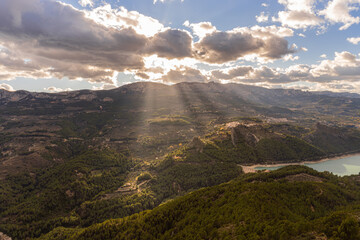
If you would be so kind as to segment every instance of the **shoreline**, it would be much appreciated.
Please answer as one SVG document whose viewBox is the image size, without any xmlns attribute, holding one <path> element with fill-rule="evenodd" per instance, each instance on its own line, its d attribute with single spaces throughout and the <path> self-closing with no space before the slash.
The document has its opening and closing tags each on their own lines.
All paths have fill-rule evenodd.
<svg viewBox="0 0 360 240">
<path fill-rule="evenodd" d="M 309 161 L 305 161 L 290 163 L 285 163 L 265 164 L 245 165 L 239 165 L 242 169 L 244 173 L 254 173 L 258 171 L 254 168 L 261 167 L 282 167 L 294 165 L 297 165 L 314 164 L 329 161 L 338 160 L 344 158 L 360 155 L 360 152 L 356 152 L 358 153 L 350 153 L 338 156 L 332 157 L 327 157 L 322 159 Z"/>
</svg>

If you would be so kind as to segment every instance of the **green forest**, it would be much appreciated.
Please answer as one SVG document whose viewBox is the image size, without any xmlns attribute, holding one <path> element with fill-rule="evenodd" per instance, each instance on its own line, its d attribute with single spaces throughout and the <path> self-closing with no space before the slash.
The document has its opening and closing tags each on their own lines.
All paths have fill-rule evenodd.
<svg viewBox="0 0 360 240">
<path fill-rule="evenodd" d="M 328 173 L 320 173 L 306 167 L 290 166 L 273 172 L 249 174 L 243 175 L 229 182 L 216 186 L 201 189 L 167 202 L 159 207 L 123 218 L 110 220 L 84 228 L 57 228 L 48 234 L 41 237 L 42 240 L 53 239 L 175 239 L 263 239 L 267 240 L 280 239 L 322 239 L 353 240 L 360 239 L 359 231 L 360 197 L 360 185 L 358 181 L 358 176 L 340 178 Z"/>
<path fill-rule="evenodd" d="M 303 168 L 289 169 L 268 174 L 249 175 L 242 172 L 241 164 L 296 162 L 317 159 L 356 150 L 360 142 L 359 134 L 355 131 L 337 128 L 328 129 L 320 126 L 313 130 L 286 124 L 265 124 L 260 122 L 253 125 L 242 125 L 229 129 L 221 125 L 202 137 L 196 137 L 187 144 L 178 147 L 159 160 L 148 165 L 144 165 L 143 160 L 135 158 L 128 149 L 118 150 L 105 147 L 88 147 L 91 142 L 75 140 L 57 142 L 56 147 L 49 147 L 48 159 L 66 159 L 56 162 L 50 167 L 31 172 L 7 176 L 0 184 L 0 219 L 0 232 L 9 233 L 13 239 L 37 238 L 46 235 L 50 239 L 67 234 L 80 239 L 90 233 L 94 226 L 108 226 L 112 221 L 97 225 L 110 219 L 124 219 L 119 221 L 124 224 L 118 231 L 120 235 L 112 233 L 111 238 L 140 238 L 149 239 L 168 238 L 174 234 L 180 239 L 188 235 L 196 239 L 211 235 L 213 239 L 226 238 L 229 231 L 237 236 L 241 232 L 246 239 L 282 239 L 290 233 L 307 234 L 308 226 L 315 224 L 322 225 L 320 217 L 326 217 L 329 211 L 338 206 L 346 206 L 357 199 L 354 189 L 345 193 L 340 185 L 340 179 L 330 175 L 325 175 Z M 168 224 L 169 230 L 155 230 L 161 226 L 155 226 L 158 216 L 152 215 L 162 209 L 179 201 L 201 193 L 193 191 L 212 186 L 216 189 L 221 189 L 225 186 L 233 186 L 223 205 L 232 222 L 223 222 L 223 213 L 209 212 L 209 221 L 194 221 L 198 218 L 205 218 L 202 212 L 210 210 L 210 206 L 200 204 L 199 206 L 182 206 L 186 213 L 194 211 L 191 216 L 175 215 L 168 216 L 174 223 Z M 278 221 L 271 231 L 280 231 L 266 237 L 263 232 L 272 225 L 262 216 L 243 226 L 234 223 L 249 221 L 245 215 L 238 216 L 237 211 L 244 211 L 251 216 L 256 209 L 247 209 L 245 202 L 252 205 L 259 201 L 256 207 L 263 212 L 272 211 L 288 201 L 296 205 L 287 207 L 287 211 L 266 214 L 279 214 Z M 318 199 L 311 199 L 317 190 L 319 182 L 291 183 L 284 180 L 286 176 L 295 172 L 305 172 L 322 178 L 325 185 L 329 190 L 329 199 L 317 203 Z M 254 191 L 255 195 L 239 203 L 235 201 L 236 192 L 241 195 L 243 191 Z M 278 230 L 290 227 L 297 229 L 299 224 L 307 230 L 284 232 Z M 148 231 L 130 233 L 132 227 Z M 176 220 L 180 216 L 185 217 L 183 225 L 175 225 L 183 220 Z M 352 183 L 348 186 L 354 187 L 357 182 L 348 180 Z M 296 194 L 304 196 L 296 201 Z M 180 230 L 186 226 L 190 232 Z M 300 213 L 294 210 L 298 204 Z M 188 222 L 194 222 L 193 230 Z M 270 202 L 260 206 L 266 199 Z M 295 220 L 282 222 L 285 218 Z M 231 184 L 217 186 L 230 181 Z M 249 184 L 249 182 L 259 182 L 260 184 Z M 194 235 L 196 229 L 203 229 Z M 263 206 L 271 206 L 267 211 Z M 316 208 L 316 214 L 312 212 L 312 208 Z M 143 225 L 142 220 L 151 225 Z M 276 199 L 284 194 L 283 199 Z M 250 235 L 258 228 L 255 235 Z M 197 202 L 192 198 L 191 204 Z M 245 183 L 248 190 L 243 189 Z M 307 188 L 312 189 L 305 194 Z M 286 197 L 287 192 L 293 194 Z M 341 132 L 342 136 L 336 137 Z M 338 189 L 342 191 L 337 194 Z"/>
</svg>

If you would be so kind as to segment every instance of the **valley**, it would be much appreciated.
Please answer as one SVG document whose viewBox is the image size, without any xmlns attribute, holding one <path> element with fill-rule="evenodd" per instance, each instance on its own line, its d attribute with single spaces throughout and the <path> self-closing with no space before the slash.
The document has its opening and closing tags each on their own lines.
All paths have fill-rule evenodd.
<svg viewBox="0 0 360 240">
<path fill-rule="evenodd" d="M 290 90 L 270 89 L 237 84 L 197 83 L 182 83 L 169 86 L 155 83 L 144 83 L 140 82 L 105 91 L 80 91 L 51 94 L 20 91 L 12 92 L 0 91 L 0 157 L 0 222 L 0 231 L 15 239 L 61 239 L 73 239 L 100 234 L 95 232 L 87 233 L 88 229 L 102 228 L 101 223 L 110 219 L 118 219 L 125 224 L 136 224 L 126 219 L 149 214 L 145 210 L 158 211 L 190 197 L 196 189 L 209 188 L 209 192 L 221 187 L 223 183 L 231 184 L 251 177 L 242 170 L 241 166 L 260 164 L 300 163 L 306 161 L 317 161 L 324 158 L 360 151 L 360 98 Z M 239 226 L 228 223 L 219 223 L 219 231 L 213 237 L 236 235 Z M 289 167 L 293 171 L 308 172 L 315 176 L 326 176 L 306 168 Z M 338 207 L 357 202 L 355 197 L 348 202 L 337 199 Z M 325 217 L 331 211 L 325 206 L 318 217 Z M 103 226 L 113 228 L 111 220 Z M 350 185 L 356 187 L 356 180 L 345 180 L 352 181 Z M 338 179 L 327 174 L 325 179 Z M 168 230 L 161 230 L 164 238 Z M 116 233 L 107 239 L 115 239 Z M 302 229 L 299 233 L 310 234 Z M 148 236 L 157 239 L 160 235 Z M 286 187 L 293 187 L 288 183 L 284 183 Z M 133 220 L 141 225 L 140 220 Z M 186 221 L 194 218 L 189 216 Z"/>
</svg>

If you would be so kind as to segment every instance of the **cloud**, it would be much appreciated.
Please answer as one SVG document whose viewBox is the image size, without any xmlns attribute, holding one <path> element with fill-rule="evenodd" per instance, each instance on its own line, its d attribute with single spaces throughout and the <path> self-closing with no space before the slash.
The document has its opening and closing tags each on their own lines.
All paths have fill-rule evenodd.
<svg viewBox="0 0 360 240">
<path fill-rule="evenodd" d="M 211 24 L 213 23 L 209 22 L 205 22 L 195 23 L 190 24 L 189 21 L 185 21 L 183 25 L 192 29 L 193 33 L 200 38 L 202 38 L 206 36 L 208 34 L 210 34 L 216 31 L 216 27 Z"/>
<path fill-rule="evenodd" d="M 213 70 L 211 73 L 212 79 L 219 81 L 223 80 L 227 80 L 232 82 L 255 83 L 269 83 L 273 84 L 284 83 L 288 83 L 303 80 L 308 80 L 309 76 L 310 67 L 306 65 L 293 65 L 286 69 L 274 68 L 270 68 L 266 66 L 255 67 L 249 66 L 239 66 L 231 68 L 225 69 Z"/>
<path fill-rule="evenodd" d="M 358 81 L 360 74 L 360 59 L 357 59 L 355 55 L 349 52 L 345 51 L 343 52 L 335 52 L 335 56 L 334 60 L 324 60 L 318 65 L 311 70 L 311 75 L 316 79 L 313 79 L 319 81 L 342 80 L 349 80 Z"/>
<path fill-rule="evenodd" d="M 102 82 L 112 84 L 115 72 L 131 71 L 144 68 L 144 57 L 154 54 L 168 59 L 190 57 L 192 53 L 192 37 L 188 32 L 175 29 L 166 29 L 156 20 L 133 11 L 128 12 L 125 8 L 113 9 L 108 4 L 90 11 L 80 11 L 69 5 L 53 1 L 27 0 L 19 0 L 16 4 L 10 0 L 5 0 L 0 2 L 0 32 L 4 37 L 0 37 L 0 43 L 7 52 L 0 50 L 0 69 L 4 70 L 0 73 L 0 79 L 10 79 L 16 76 L 31 77 L 51 77 L 77 79 L 82 78 L 92 82 Z M 26 63 L 23 59 L 31 60 Z"/>
<path fill-rule="evenodd" d="M 50 75 L 60 78 L 67 77 L 71 79 L 84 78 L 91 81 L 110 82 L 114 72 L 143 67 L 142 56 L 138 52 L 146 46 L 147 38 L 143 35 L 137 33 L 133 28 L 127 27 L 119 29 L 109 28 L 90 19 L 82 12 L 68 5 L 52 1 L 28 0 L 20 0 L 15 3 L 9 0 L 5 0 L 0 2 L 0 31 L 2 35 L 2 45 L 10 51 L 16 53 L 16 57 L 22 59 L 30 59 L 33 66 L 38 66 L 37 71 L 46 72 Z"/>
<path fill-rule="evenodd" d="M 273 17 L 272 20 L 277 22 L 281 22 L 283 24 L 282 25 L 297 29 L 305 28 L 320 25 L 323 21 L 312 13 L 301 11 L 280 11 L 277 18 Z"/>
<path fill-rule="evenodd" d="M 148 37 L 154 36 L 157 33 L 164 29 L 164 26 L 159 21 L 155 19 L 141 14 L 135 11 L 129 11 L 123 7 L 121 7 L 118 9 L 113 9 L 110 4 L 106 4 L 89 11 L 85 11 L 86 16 L 94 21 L 107 27 L 118 29 L 126 28 L 130 27 L 134 29 L 138 34 L 142 34 Z"/>
<path fill-rule="evenodd" d="M 232 82 L 240 82 L 254 84 L 262 83 L 273 84 L 287 84 L 295 82 L 309 82 L 329 85 L 331 83 L 335 83 L 339 86 L 343 83 L 357 85 L 359 86 L 356 90 L 360 90 L 360 86 L 358 79 L 360 79 L 360 59 L 355 55 L 349 52 L 343 51 L 345 52 L 335 52 L 335 58 L 332 60 L 323 60 L 317 65 L 312 65 L 300 64 L 292 65 L 286 68 L 272 68 L 265 66 L 256 67 L 248 66 L 240 66 L 224 69 L 220 69 L 212 70 L 210 74 L 212 79 L 220 81 L 224 80 Z M 345 89 L 343 85 L 341 89 Z M 335 85 L 330 88 L 335 88 Z"/>
<path fill-rule="evenodd" d="M 359 7 L 360 1 L 360 0 L 331 0 L 333 1 L 329 1 L 327 7 L 318 14 L 323 15 L 328 20 L 333 23 L 341 23 L 344 25 L 339 28 L 339 30 L 344 30 L 348 28 L 352 25 L 354 24 L 358 24 L 360 21 L 360 17 L 358 16 L 355 17 L 350 14 L 353 9 L 354 11 L 358 5 Z"/>
<path fill-rule="evenodd" d="M 196 43 L 189 31 L 165 27 L 157 20 L 134 11 L 129 11 L 122 7 L 114 9 L 108 4 L 89 10 L 79 10 L 68 4 L 51 0 L 0 0 L 0 79 L 10 80 L 16 77 L 35 78 L 54 78 L 84 79 L 90 82 L 102 82 L 104 87 L 116 86 L 117 73 L 121 72 L 134 74 L 136 78 L 151 80 L 158 80 L 164 76 L 164 81 L 178 81 L 182 79 L 189 82 L 191 76 L 196 81 L 206 81 L 208 76 L 193 66 L 198 63 L 222 64 L 235 61 L 240 58 L 252 58 L 267 61 L 284 58 L 288 59 L 295 58 L 290 56 L 296 49 L 289 46 L 288 41 L 284 38 L 293 36 L 294 32 L 290 28 L 273 26 L 254 26 L 250 28 L 236 28 L 230 31 L 219 31 L 209 22 L 192 23 L 186 22 L 185 25 L 190 28 L 195 37 Z M 148 60 L 155 58 L 158 65 L 148 66 Z M 229 71 L 224 74 L 237 75 Z"/>
<path fill-rule="evenodd" d="M 196 53 L 198 58 L 207 62 L 214 63 L 222 63 L 230 61 L 234 61 L 241 57 L 257 52 L 264 46 L 263 40 L 258 38 L 254 38 L 251 34 L 247 33 L 221 32 L 215 32 L 211 34 L 206 36 L 199 42 L 195 45 L 197 50 Z"/>
<path fill-rule="evenodd" d="M 8 91 L 15 91 L 13 87 L 11 85 L 4 83 L 0 83 L 0 89 L 2 89 Z"/>
<path fill-rule="evenodd" d="M 281 4 L 285 6 L 288 10 L 293 11 L 299 11 L 310 12 L 313 10 L 314 4 L 316 0 L 278 0 L 279 4 Z"/>
<path fill-rule="evenodd" d="M 276 17 L 272 17 L 272 21 L 279 22 L 284 26 L 290 27 L 296 29 L 305 29 L 309 27 L 319 27 L 318 34 L 322 33 L 326 30 L 328 23 L 332 24 L 339 23 L 343 24 L 338 30 L 344 30 L 348 28 L 352 25 L 360 22 L 360 16 L 354 16 L 350 13 L 353 11 L 356 11 L 360 5 L 360 0 L 332 0 L 327 3 L 324 9 L 320 10 L 316 9 L 317 0 L 277 0 L 280 4 L 284 5 L 286 11 L 279 11 Z"/>
<path fill-rule="evenodd" d="M 276 69 L 273 69 L 266 66 L 262 66 L 260 67 L 253 70 L 255 71 L 250 72 L 246 79 L 243 80 L 243 82 L 255 83 L 256 82 L 281 83 L 286 83 L 294 81 L 287 75 L 283 73 L 282 73 Z"/>
<path fill-rule="evenodd" d="M 43 89 L 49 92 L 55 93 L 57 92 L 72 91 L 72 90 L 71 88 L 67 88 L 65 89 L 59 88 L 53 86 L 46 88 Z"/>
<path fill-rule="evenodd" d="M 22 58 L 20 54 L 16 51 L 8 49 L 4 47 L 0 47 L 0 80 L 9 80 L 13 79 L 18 76 L 34 78 L 40 78 L 49 77 L 49 75 L 44 67 L 39 64 L 33 62 L 28 59 Z"/>
<path fill-rule="evenodd" d="M 162 80 L 165 82 L 171 83 L 188 82 L 207 82 L 207 77 L 202 74 L 198 69 L 190 68 L 191 67 L 187 67 L 183 68 L 179 68 L 172 70 L 170 70 L 167 74 L 163 76 Z"/>
<path fill-rule="evenodd" d="M 153 0 L 153 4 L 157 4 L 155 3 L 160 2 L 162 3 L 171 1 L 173 0 Z M 182 3 L 184 0 L 181 0 Z"/>
<path fill-rule="evenodd" d="M 145 51 L 146 53 L 151 54 L 156 54 L 160 57 L 168 58 L 169 59 L 176 58 L 180 58 L 191 57 L 192 53 L 192 37 L 185 31 L 174 29 L 168 29 L 164 31 L 157 34 L 152 38 L 151 38 Z"/>
<path fill-rule="evenodd" d="M 94 5 L 94 4 L 93 0 L 79 0 L 78 3 L 83 7 L 87 7 L 88 6 L 93 7 Z"/>
<path fill-rule="evenodd" d="M 277 17 L 273 17 L 272 20 L 276 22 L 280 22 L 283 26 L 287 26 L 296 29 L 305 29 L 309 27 L 319 26 L 323 21 L 322 19 L 316 16 L 314 6 L 316 0 L 278 0 L 279 3 L 285 6 L 285 11 L 279 11 Z"/>
<path fill-rule="evenodd" d="M 92 90 L 107 90 L 114 89 L 114 85 L 105 83 L 106 84 L 103 84 L 100 86 L 99 87 L 95 86 L 92 87 Z"/>
<path fill-rule="evenodd" d="M 195 43 L 195 56 L 196 58 L 209 63 L 224 63 L 230 61 L 234 61 L 242 57 L 249 55 L 253 55 L 267 60 L 278 59 L 288 54 L 294 53 L 295 50 L 289 48 L 287 40 L 283 38 L 284 35 L 288 35 L 290 33 L 282 28 L 272 27 L 263 27 L 255 26 L 252 28 L 237 28 L 230 31 L 223 32 L 217 31 L 207 35 L 199 40 L 199 42 Z"/>
<path fill-rule="evenodd" d="M 268 22 L 269 18 L 269 15 L 267 14 L 264 13 L 266 12 L 261 12 L 260 15 L 256 16 L 256 21 L 260 23 L 267 22 Z"/>
<path fill-rule="evenodd" d="M 227 69 L 215 70 L 211 72 L 212 78 L 219 80 L 231 80 L 241 77 L 247 76 L 250 72 L 254 71 L 253 67 L 249 66 L 239 66 L 235 67 Z"/>
<path fill-rule="evenodd" d="M 353 38 L 347 38 L 347 42 L 348 41 L 353 44 L 356 45 L 360 42 L 360 37 L 355 37 L 357 38 L 351 37 Z"/>
</svg>

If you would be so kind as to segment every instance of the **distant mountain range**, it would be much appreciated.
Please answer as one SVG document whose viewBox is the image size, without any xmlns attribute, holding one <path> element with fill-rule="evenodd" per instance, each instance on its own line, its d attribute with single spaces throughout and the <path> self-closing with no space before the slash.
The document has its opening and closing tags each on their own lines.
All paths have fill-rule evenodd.
<svg viewBox="0 0 360 240">
<path fill-rule="evenodd" d="M 318 92 L 313 92 L 313 93 L 321 95 L 325 95 L 335 97 L 341 97 L 356 98 L 360 98 L 360 94 L 355 93 L 343 92 L 337 92 L 325 91 L 322 91 Z"/>
<path fill-rule="evenodd" d="M 195 136 L 204 134 L 216 124 L 229 122 L 235 119 L 256 117 L 264 121 L 275 123 L 280 122 L 292 123 L 310 127 L 319 122 L 329 124 L 355 127 L 359 125 L 360 98 L 351 98 L 340 96 L 330 96 L 318 93 L 305 92 L 300 90 L 270 89 L 238 84 L 198 83 L 181 83 L 171 86 L 155 83 L 140 82 L 123 86 L 119 88 L 105 91 L 93 91 L 87 90 L 57 93 L 36 93 L 24 91 L 9 92 L 4 90 L 0 90 L 0 126 L 3 139 L 9 139 L 14 143 L 4 142 L 10 146 L 2 146 L 3 163 L 7 158 L 19 164 L 7 164 L 0 169 L 0 178 L 11 168 L 31 168 L 36 158 L 36 166 L 44 166 L 48 160 L 44 159 L 43 155 L 48 152 L 45 147 L 63 138 L 87 139 L 95 137 L 100 144 L 115 144 L 117 148 L 127 144 L 140 157 L 156 158 L 161 156 L 171 144 L 188 142 Z M 146 151 L 144 140 L 149 146 L 153 138 L 164 144 L 159 144 L 158 149 L 150 154 Z M 176 130 L 178 134 L 174 135 L 169 133 Z M 179 124 L 173 129 L 175 123 Z"/>
</svg>

